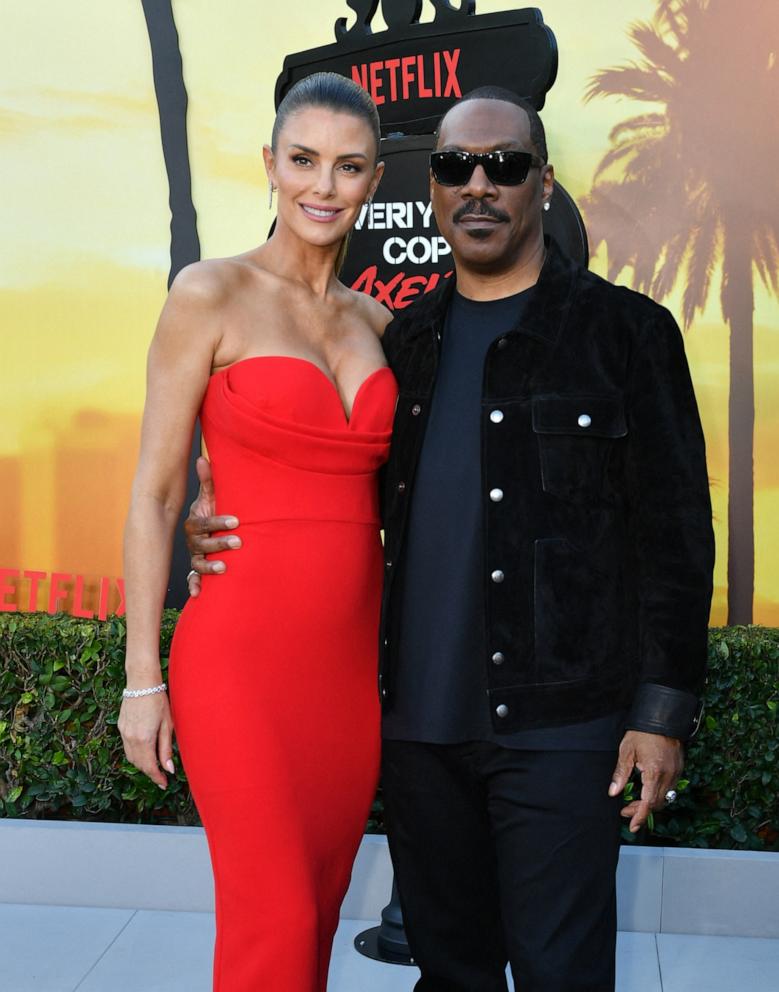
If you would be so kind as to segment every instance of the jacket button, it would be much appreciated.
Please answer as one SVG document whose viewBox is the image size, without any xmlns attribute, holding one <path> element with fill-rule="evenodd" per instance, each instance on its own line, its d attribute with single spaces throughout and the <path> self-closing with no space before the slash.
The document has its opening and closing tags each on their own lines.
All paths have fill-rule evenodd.
<svg viewBox="0 0 779 992">
<path fill-rule="evenodd" d="M 493 653 L 491 661 L 496 665 L 501 665 L 505 662 L 505 657 L 503 653 L 498 651 L 498 652 Z"/>
<path fill-rule="evenodd" d="M 504 494 L 503 490 L 499 488 L 495 488 L 490 491 L 489 496 L 491 501 L 496 502 L 496 503 L 502 501 Z"/>
<path fill-rule="evenodd" d="M 494 583 L 499 584 L 503 582 L 505 577 L 503 570 L 494 570 L 491 574 L 491 578 Z"/>
<path fill-rule="evenodd" d="M 578 425 L 582 428 L 587 428 L 591 426 L 592 420 L 589 414 L 584 413 L 578 416 Z"/>
<path fill-rule="evenodd" d="M 405 492 L 406 488 L 406 484 L 404 481 L 400 481 L 397 486 L 397 490 L 401 493 Z"/>
<path fill-rule="evenodd" d="M 411 409 L 411 413 L 413 416 L 417 416 L 421 413 L 421 409 L 422 409 L 420 404 L 414 404 Z"/>
<path fill-rule="evenodd" d="M 498 339 L 497 344 L 497 348 L 502 350 L 506 347 L 508 343 L 507 338 L 504 336 Z"/>
<path fill-rule="evenodd" d="M 509 712 L 508 706 L 504 704 L 497 705 L 496 712 L 497 716 L 502 719 L 508 716 Z"/>
<path fill-rule="evenodd" d="M 386 569 L 391 569 L 393 563 L 391 560 L 387 560 L 386 559 L 385 564 Z"/>
<path fill-rule="evenodd" d="M 504 415 L 502 411 L 495 409 L 490 414 L 490 419 L 492 423 L 497 424 L 501 423 L 504 419 Z"/>
</svg>

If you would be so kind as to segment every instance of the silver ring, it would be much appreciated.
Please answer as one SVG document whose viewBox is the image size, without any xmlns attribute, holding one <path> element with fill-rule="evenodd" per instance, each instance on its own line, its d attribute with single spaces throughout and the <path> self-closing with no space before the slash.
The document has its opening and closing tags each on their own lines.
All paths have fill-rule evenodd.
<svg viewBox="0 0 779 992">
<path fill-rule="evenodd" d="M 197 570 L 191 569 L 187 575 L 186 580 L 188 584 L 190 579 L 193 575 L 195 575 L 199 574 L 195 571 Z"/>
<path fill-rule="evenodd" d="M 677 792 L 673 789 L 666 792 L 665 797 L 665 801 L 668 805 L 672 803 L 677 799 Z"/>
</svg>

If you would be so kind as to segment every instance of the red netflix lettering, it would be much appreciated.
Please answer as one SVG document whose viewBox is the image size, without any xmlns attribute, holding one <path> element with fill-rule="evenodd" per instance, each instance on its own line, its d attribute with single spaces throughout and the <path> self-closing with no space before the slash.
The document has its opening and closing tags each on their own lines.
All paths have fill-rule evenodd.
<svg viewBox="0 0 779 992">
<path fill-rule="evenodd" d="M 100 580 L 99 590 L 98 619 L 103 621 L 107 619 L 108 613 L 108 597 L 110 586 L 110 582 L 108 578 L 104 577 Z"/>
<path fill-rule="evenodd" d="M 459 99 L 462 95 L 456 73 L 461 51 L 458 47 L 453 53 L 444 50 L 443 54 L 447 69 L 448 76 L 446 89 L 444 93 L 444 98 L 452 95 Z"/>
<path fill-rule="evenodd" d="M 46 572 L 30 570 L 24 570 L 24 577 L 30 580 L 30 586 L 28 602 L 28 609 L 31 613 L 37 610 L 38 592 L 40 582 L 48 577 Z"/>
<path fill-rule="evenodd" d="M 18 569 L 0 568 L 0 612 L 14 612 L 20 610 L 35 612 L 39 609 L 39 598 L 43 597 L 45 610 L 50 613 L 66 612 L 76 617 L 88 619 L 95 616 L 94 609 L 90 608 L 93 596 L 97 593 L 99 601 L 98 619 L 106 620 L 111 612 L 123 617 L 125 610 L 124 580 L 78 574 L 49 572 L 31 569 Z M 117 609 L 109 611 L 109 602 L 114 586 L 119 600 Z M 29 581 L 29 590 L 23 593 L 21 583 L 22 579 Z"/>
<path fill-rule="evenodd" d="M 51 575 L 48 605 L 48 613 L 55 613 L 59 611 L 59 607 L 60 601 L 66 599 L 68 592 L 64 584 L 72 579 L 72 575 L 68 573 L 55 573 Z"/>
<path fill-rule="evenodd" d="M 390 72 L 390 98 L 391 102 L 396 102 L 398 99 L 397 80 L 397 70 L 400 65 L 400 59 L 389 59 L 384 62 L 385 69 Z"/>
<path fill-rule="evenodd" d="M 15 595 L 16 589 L 10 580 L 19 574 L 17 570 L 4 568 L 0 570 L 0 612 L 12 612 L 17 611 L 18 607 L 16 602 L 8 602 L 6 597 L 10 595 Z"/>
<path fill-rule="evenodd" d="M 459 97 L 463 94 L 457 73 L 462 49 L 436 51 L 431 54 L 417 54 L 351 66 L 351 78 L 369 92 L 378 106 L 386 102 L 395 103 L 401 100 Z M 447 70 L 445 82 L 443 69 Z M 390 95 L 385 95 L 387 87 Z M 400 87 L 397 81 L 400 74 Z M 432 85 L 427 84 L 432 78 Z"/>
<path fill-rule="evenodd" d="M 119 604 L 114 612 L 117 617 L 122 617 L 125 613 L 125 585 L 122 578 L 118 578 L 116 581 L 117 587 L 120 597 Z"/>
<path fill-rule="evenodd" d="M 401 63 L 401 71 L 403 90 L 403 99 L 408 101 L 410 94 L 410 85 L 416 79 L 415 74 L 411 71 L 411 67 L 416 65 L 416 57 L 412 56 L 407 56 L 402 58 Z"/>
<path fill-rule="evenodd" d="M 351 69 L 352 80 L 363 88 L 367 90 L 369 89 L 368 82 L 368 66 L 364 64 L 360 66 L 353 65 Z"/>
<path fill-rule="evenodd" d="M 383 81 L 379 76 L 380 63 L 373 61 L 370 65 L 370 89 L 373 99 L 377 106 L 385 103 L 385 97 L 378 92 L 382 87 Z"/>
<path fill-rule="evenodd" d="M 417 57 L 417 74 L 419 93 L 419 98 L 431 98 L 433 95 L 433 90 L 425 86 L 424 65 L 422 54 Z"/>
<path fill-rule="evenodd" d="M 82 618 L 93 618 L 93 612 L 84 608 L 83 602 L 84 592 L 84 575 L 77 575 L 75 579 L 75 583 L 73 604 L 71 610 L 71 615 Z"/>
</svg>

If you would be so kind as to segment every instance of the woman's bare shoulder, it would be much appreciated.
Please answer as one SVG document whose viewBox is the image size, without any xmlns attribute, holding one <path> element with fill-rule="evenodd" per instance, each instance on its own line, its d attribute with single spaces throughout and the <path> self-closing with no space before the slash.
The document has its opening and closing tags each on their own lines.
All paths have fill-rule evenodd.
<svg viewBox="0 0 779 992">
<path fill-rule="evenodd" d="M 226 301 L 234 290 L 241 277 L 241 257 L 208 259 L 195 262 L 183 267 L 176 276 L 170 288 L 170 296 L 178 302 L 198 304 L 202 306 L 216 306 Z"/>
<path fill-rule="evenodd" d="M 224 342 L 224 330 L 230 323 L 230 309 L 239 295 L 242 276 L 239 259 L 221 258 L 198 261 L 182 268 L 173 281 L 159 320 L 151 353 L 153 360 L 176 354 L 184 348 L 189 355 L 207 355 L 210 363 Z"/>
<path fill-rule="evenodd" d="M 386 327 L 392 319 L 392 314 L 384 305 L 365 293 L 349 289 L 351 303 L 380 339 Z"/>
</svg>

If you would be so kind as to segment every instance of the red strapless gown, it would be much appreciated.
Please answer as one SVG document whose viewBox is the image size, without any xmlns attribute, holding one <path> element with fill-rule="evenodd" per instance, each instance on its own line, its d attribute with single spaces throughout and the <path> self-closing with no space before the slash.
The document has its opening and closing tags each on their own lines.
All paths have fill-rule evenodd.
<svg viewBox="0 0 779 992">
<path fill-rule="evenodd" d="M 377 686 L 377 646 L 382 568 L 376 475 L 387 457 L 397 389 L 391 370 L 380 368 L 361 384 L 348 422 L 338 393 L 322 371 L 308 361 L 282 356 L 245 359 L 211 377 L 200 415 L 212 467 L 219 512 L 237 515 L 243 548 L 226 556 L 226 573 L 204 577 L 200 596 L 188 602 L 178 623 L 171 652 L 169 678 L 173 720 L 183 763 L 207 836 L 215 879 L 216 905 L 214 992 L 321 992 L 325 990 L 332 939 L 378 779 L 380 720 Z"/>
</svg>

